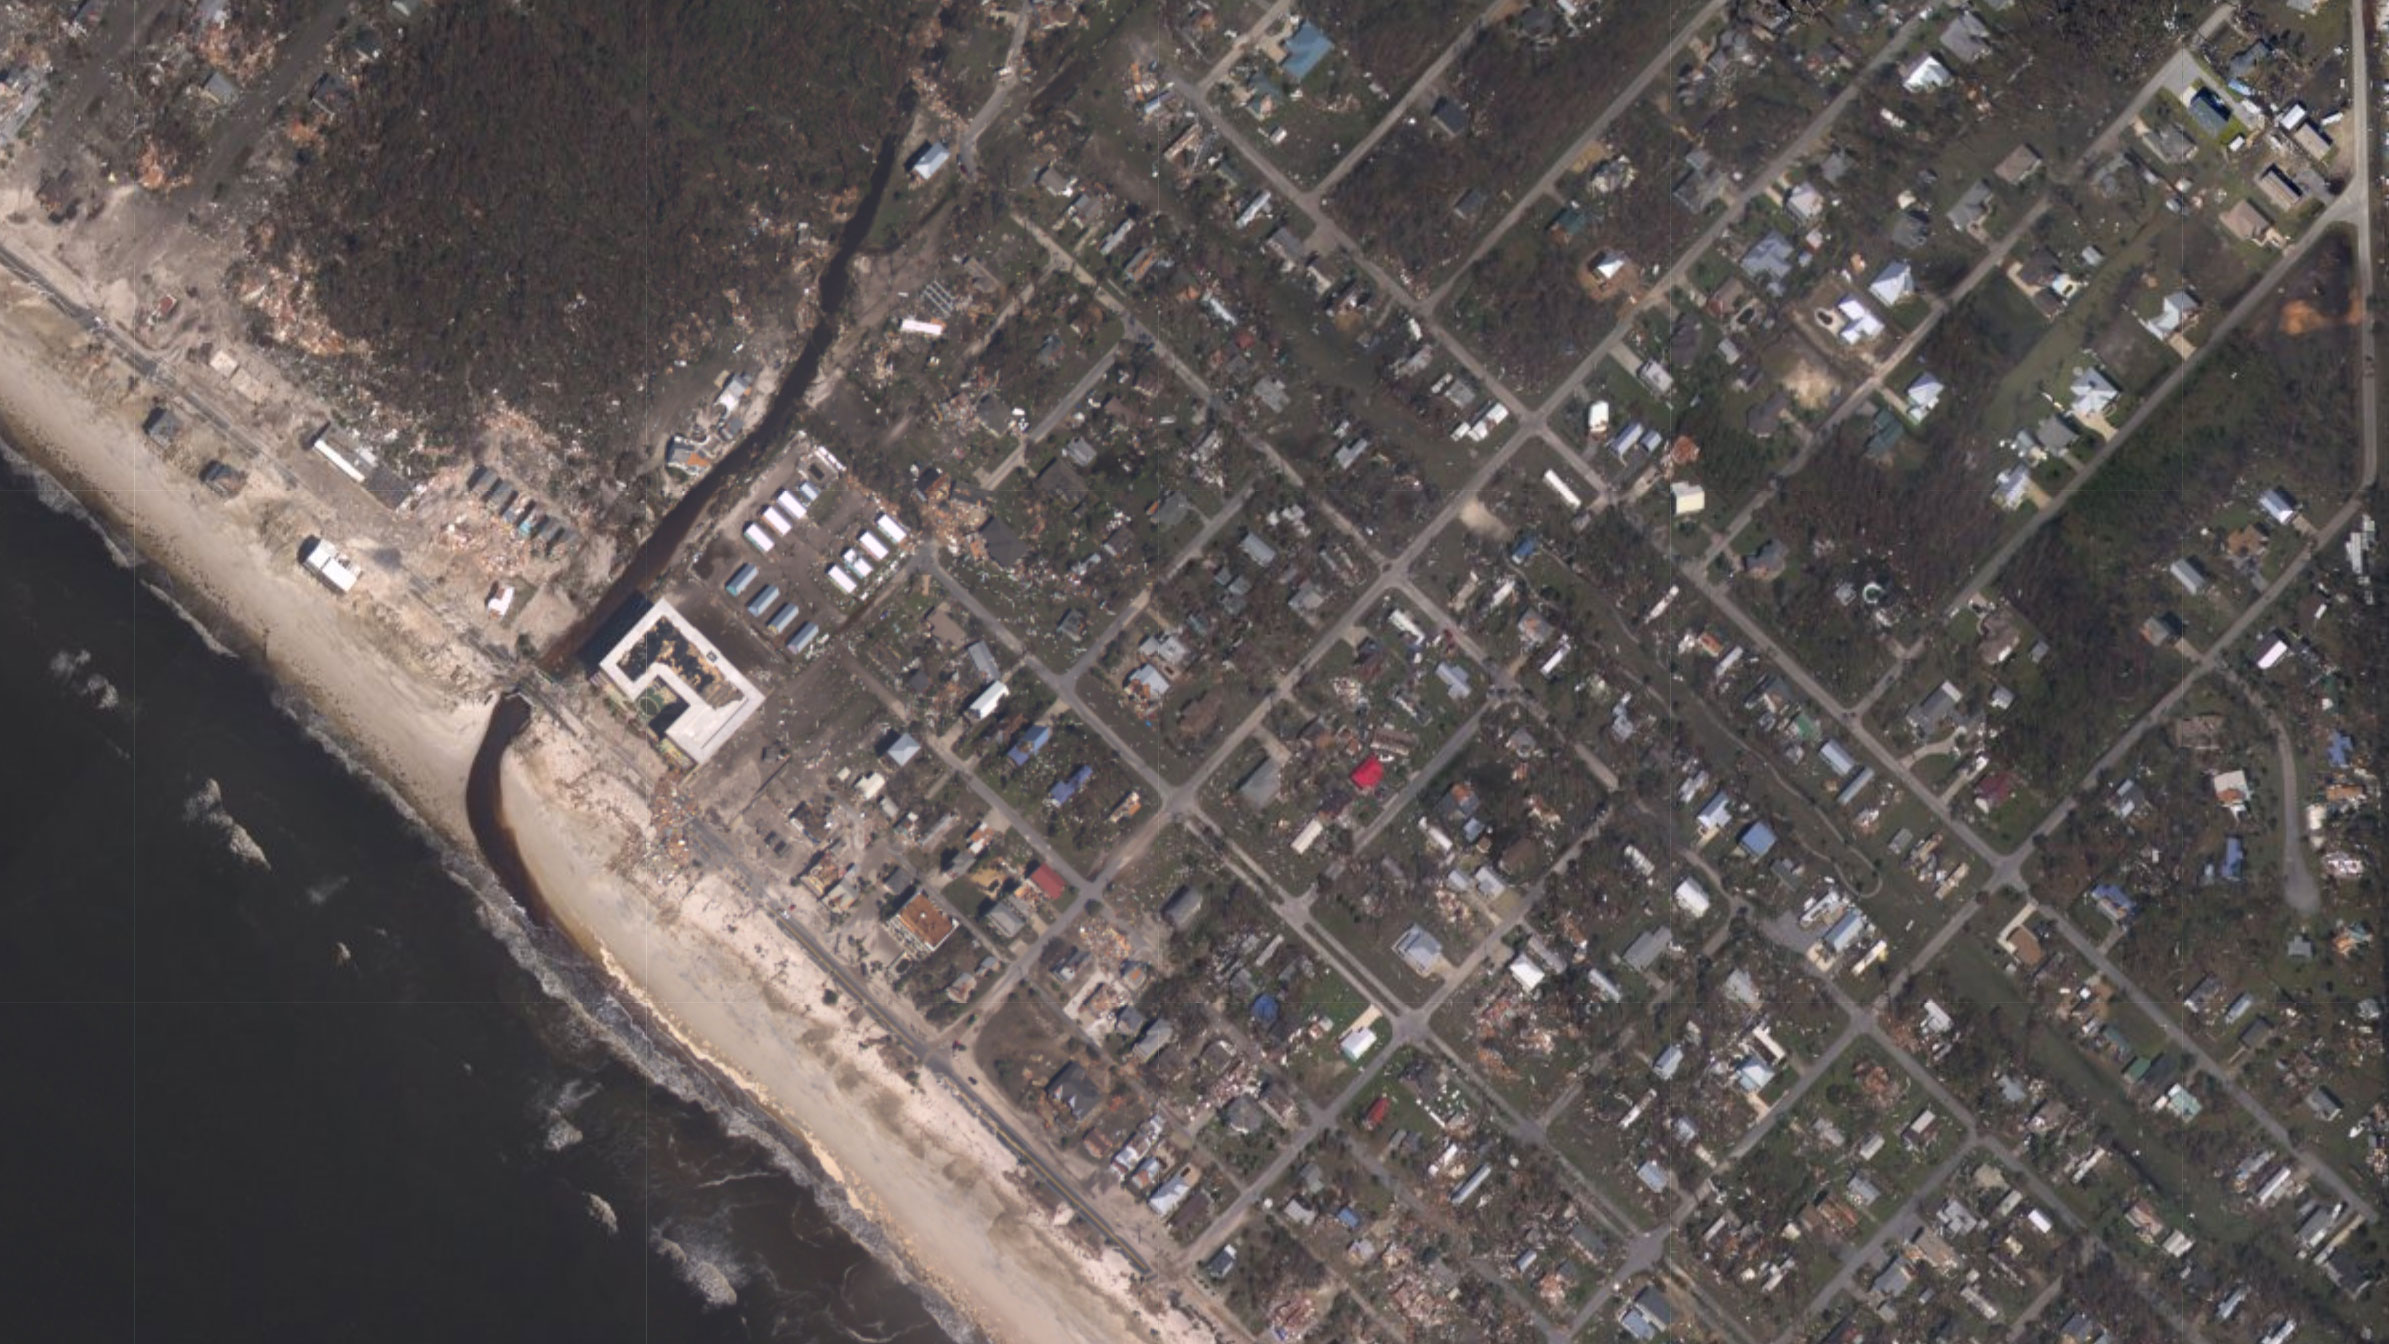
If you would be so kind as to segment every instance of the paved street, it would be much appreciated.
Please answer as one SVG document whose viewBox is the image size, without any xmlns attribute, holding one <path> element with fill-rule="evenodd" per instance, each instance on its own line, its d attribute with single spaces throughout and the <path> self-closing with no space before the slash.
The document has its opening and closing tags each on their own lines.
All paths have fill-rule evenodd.
<svg viewBox="0 0 2389 1344">
<path fill-rule="evenodd" d="M 1148 587 L 1108 613 L 1102 632 L 1066 667 L 1053 667 L 949 569 L 933 545 L 915 551 L 910 571 L 924 576 L 1020 658 L 1022 667 L 1119 758 L 1153 800 L 1132 831 L 1089 872 L 1075 866 L 953 746 L 956 734 L 924 734 L 925 745 L 985 809 L 1067 879 L 1074 892 L 1044 933 L 1016 952 L 982 1000 L 993 1005 L 1031 979 L 1042 953 L 1110 892 L 1118 876 L 1178 824 L 1222 840 L 1316 952 L 1384 1011 L 1385 1044 L 1323 1105 L 1306 1101 L 1304 1123 L 1181 1250 L 1139 1213 L 1129 1227 L 1112 1223 L 1073 1172 L 1075 1160 L 1011 1115 L 1010 1108 L 974 1082 L 960 1049 L 978 1030 L 970 1021 L 928 1030 L 800 920 L 779 917 L 790 938 L 871 1013 L 935 1084 L 952 1092 L 1141 1272 L 1178 1269 L 1272 1215 L 1261 1206 L 1306 1146 L 1339 1125 L 1354 1106 L 1383 1085 L 1386 1062 L 1404 1045 L 1439 1053 L 1467 1067 L 1471 1042 L 1445 1039 L 1434 1018 L 1479 988 L 1508 955 L 1544 883 L 1489 921 L 1423 1002 L 1405 1007 L 1348 949 L 1322 932 L 1318 890 L 1285 891 L 1229 840 L 1203 804 L 1203 789 L 1238 750 L 1265 730 L 1268 712 L 1389 595 L 1412 607 L 1487 669 L 1487 697 L 1511 700 L 1548 725 L 1548 713 L 1415 580 L 1413 568 L 1500 471 L 1531 445 L 1545 443 L 1582 475 L 1600 507 L 1614 503 L 1613 485 L 1554 427 L 1554 417 L 1586 380 L 1623 349 L 1637 313 L 1632 307 L 1539 405 L 1530 406 L 1436 315 L 1467 264 L 1423 297 L 1360 249 L 1321 200 L 1432 93 L 1473 34 L 1473 26 L 1451 42 L 1315 188 L 1301 188 L 1257 149 L 1206 94 L 1295 1 L 1275 0 L 1199 77 L 1173 76 L 1179 95 L 1286 202 L 1314 222 L 1310 245 L 1321 251 L 1345 251 L 1385 295 L 1400 296 L 1446 352 L 1514 413 L 1512 433 L 1392 553 L 1324 502 L 1321 511 L 1377 569 L 1342 611 L 1320 622 L 1313 642 L 1277 675 L 1268 692 L 1176 783 L 1132 744 L 1085 694 L 1103 650 L 1151 608 L 1153 589 L 1232 529 L 1254 487 L 1247 484 L 1206 520 Z M 1735 627 L 1739 639 L 1839 724 L 1892 782 L 1915 797 L 1980 862 L 1994 886 L 2022 887 L 2034 848 L 2077 808 L 2085 790 L 2157 729 L 2201 680 L 2229 670 L 2245 635 L 2278 618 L 2278 606 L 2336 552 L 2328 543 L 2360 510 L 2358 499 L 2337 503 L 2318 534 L 2219 637 L 2198 652 L 2182 678 L 2107 751 L 2021 847 L 2001 852 L 1866 724 L 1865 713 L 1894 681 L 1884 677 L 1856 704 L 1844 704 L 1741 606 L 1729 583 L 1719 583 L 1709 564 L 1768 497 L 1750 500 L 1702 557 L 1671 556 L 1683 579 Z M 1738 1168 L 1857 1041 L 1886 1053 L 1963 1133 L 1963 1139 L 1806 1305 L 1822 1309 L 1913 1227 L 1926 1192 L 1989 1153 L 2018 1171 L 2033 1196 L 2056 1217 L 2077 1223 L 2042 1177 L 1908 1052 L 1879 1016 L 1880 1005 L 1855 1002 L 1840 984 L 1814 973 L 1845 1017 L 1839 1029 L 1766 1115 L 1736 1136 L 1711 1180 L 1731 1188 Z M 2349 121 L 2358 185 L 2323 211 L 2058 493 L 2051 503 L 1994 551 L 1966 582 L 1959 600 L 1990 589 L 2008 563 L 2204 364 L 2216 346 L 2262 309 L 2275 289 L 2332 227 L 2352 227 L 2359 262 L 2359 292 L 2368 306 L 2374 291 L 2370 47 L 2357 6 Z M 1229 428 L 1288 481 L 1303 479 L 1273 443 L 1244 423 L 1187 360 L 1139 322 L 1136 303 L 1033 222 L 1021 221 L 1057 263 L 1122 319 L 1124 336 L 1036 420 L 1025 445 L 1043 445 L 1113 369 L 1123 349 L 1146 347 L 1205 403 L 1216 407 Z M 1552 1159 L 1582 1188 L 1582 1203 L 1624 1248 L 1620 1277 L 1664 1268 L 1736 1344 L 1758 1344 L 1676 1236 L 1716 1203 L 1690 1197 L 1659 1227 L 1647 1227 L 1613 1202 L 1599 1183 L 1562 1153 Z M 1729 196 L 1722 211 L 1645 288 L 1645 307 L 1669 302 L 1694 265 L 1793 165 L 1815 152 L 1874 77 L 1928 33 L 1921 15 L 1892 35 L 1764 169 Z M 1983 253 L 1949 295 L 1934 299 L 1923 319 L 1835 404 L 1782 473 L 1798 472 L 1844 417 L 1861 411 L 1960 300 L 1989 281 L 2051 208 L 2043 197 Z M 1683 44 L 1726 5 L 1709 0 L 1474 245 L 1471 262 L 1548 203 L 1567 167 L 1681 58 Z M 2178 1023 L 2172 1010 L 2123 974 L 2101 947 L 2060 914 L 2057 930 L 2282 1148 L 2297 1151 L 2288 1127 Z M 281 455 L 257 443 L 195 392 L 179 383 L 170 365 L 77 304 L 23 258 L 0 251 L 0 263 L 39 289 L 61 311 L 107 342 L 161 392 L 286 476 Z M 1482 703 L 1351 840 L 1356 853 L 1415 814 L 1412 807 L 1475 740 L 1490 704 Z M 1029 18 L 1025 8 L 1013 14 L 1009 53 L 995 88 L 959 138 L 964 169 L 975 171 L 978 144 L 1017 91 Z M 2379 414 L 2374 330 L 2367 321 L 2360 342 L 2362 483 L 2378 478 Z M 1531 1115 L 1495 1092 L 1487 1102 L 1521 1141 L 1541 1141 L 1546 1127 L 1583 1102 L 1581 1079 Z M 710 862 L 737 875 L 754 900 L 770 909 L 779 895 L 723 832 L 702 822 L 695 829 Z M 1614 1284 L 1603 1284 L 1565 1321 L 1551 1320 L 1506 1277 L 1497 1280 L 1555 1341 L 1587 1330 L 1614 1305 Z M 1964 901 L 1932 932 L 1898 978 L 1905 980 L 1965 932 L 1976 906 Z M 2299 1152 L 2317 1181 L 2364 1215 L 2378 1216 L 2364 1189 L 2313 1154 Z M 894 716 L 909 718 L 908 703 L 848 650 L 833 665 L 870 691 Z M 2161 81 L 2148 80 L 2075 165 L 2079 169 L 2116 142 Z M 1570 744 L 1611 792 L 1619 775 L 1591 747 Z M 988 486 L 1035 464 L 1024 446 L 982 479 Z M 1603 833 L 1603 820 L 1577 835 L 1553 871 L 1570 864 Z M 2272 715 L 2284 776 L 2295 779 L 2291 741 Z M 2056 1299 L 2053 1283 L 2012 1328 L 2019 1333 Z M 1390 1183 L 1422 1217 L 1436 1212 L 1399 1181 Z M 531 692 L 560 718 L 571 714 L 550 692 Z M 2295 822 L 2286 806 L 2284 843 L 2295 850 Z M 1719 715 L 1718 731 L 1742 741 L 1744 733 Z M 1795 1344 L 1801 1328 L 1787 1330 L 1774 1343 Z M 2204 23 L 2210 27 L 2229 11 L 2218 5 Z M 1384 1308 L 1370 1299 L 1361 1309 L 1376 1315 Z"/>
</svg>

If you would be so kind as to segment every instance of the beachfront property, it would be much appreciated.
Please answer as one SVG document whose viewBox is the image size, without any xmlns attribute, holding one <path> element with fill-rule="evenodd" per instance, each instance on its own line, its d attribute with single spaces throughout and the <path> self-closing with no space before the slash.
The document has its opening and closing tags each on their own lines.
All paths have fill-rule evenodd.
<svg viewBox="0 0 2389 1344">
<path fill-rule="evenodd" d="M 340 554 L 331 542 L 318 537 L 308 537 L 301 546 L 299 556 L 300 563 L 335 592 L 344 595 L 353 590 L 361 578 L 361 571 L 346 557 Z"/>
<path fill-rule="evenodd" d="M 711 758 L 759 708 L 764 695 L 669 602 L 657 601 L 599 661 L 601 679 L 668 748 L 700 766 Z"/>
</svg>

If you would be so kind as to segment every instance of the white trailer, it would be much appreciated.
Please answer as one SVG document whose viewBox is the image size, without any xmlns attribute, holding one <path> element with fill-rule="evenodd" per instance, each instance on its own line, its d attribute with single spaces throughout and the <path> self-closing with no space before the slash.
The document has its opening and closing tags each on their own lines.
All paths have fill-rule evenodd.
<svg viewBox="0 0 2389 1344">
<path fill-rule="evenodd" d="M 336 593 L 344 595 L 352 590 L 362 577 L 361 571 L 329 542 L 319 537 L 309 537 L 303 544 L 299 556 L 301 563 Z"/>
</svg>

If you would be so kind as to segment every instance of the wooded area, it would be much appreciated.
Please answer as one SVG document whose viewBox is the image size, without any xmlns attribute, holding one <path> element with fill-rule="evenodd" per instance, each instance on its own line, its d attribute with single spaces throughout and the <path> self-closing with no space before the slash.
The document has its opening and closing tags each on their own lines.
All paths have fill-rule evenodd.
<svg viewBox="0 0 2389 1344">
<path fill-rule="evenodd" d="M 2339 326 L 2293 334 L 2283 330 L 2285 311 L 2299 304 L 2324 312 L 2344 311 L 2353 253 L 2343 233 L 2322 240 L 2267 307 L 2252 318 L 2129 439 L 2059 514 L 2016 554 L 2002 580 L 2009 595 L 2052 647 L 2043 665 L 2045 700 L 2018 704 L 2011 736 L 2018 765 L 2047 787 L 2070 787 L 2096 754 L 2103 735 L 2093 729 L 2130 718 L 2179 672 L 2136 634 L 2139 623 L 2180 593 L 2166 588 L 2160 572 L 2178 556 L 2212 548 L 2196 536 L 2230 498 L 2285 483 L 2297 498 L 2325 504 L 2352 478 L 2356 450 L 2353 339 Z"/>
<path fill-rule="evenodd" d="M 799 252 L 808 239 L 828 241 L 871 171 L 874 148 L 896 117 L 914 5 L 810 6 L 798 11 L 749 0 L 575 6 L 442 5 L 429 11 L 293 180 L 259 239 L 270 259 L 309 274 L 326 318 L 368 353 L 352 366 L 373 392 L 422 417 L 434 435 L 456 436 L 495 402 L 523 411 L 564 436 L 604 444 L 634 429 L 654 379 L 742 320 L 792 312 Z"/>
</svg>

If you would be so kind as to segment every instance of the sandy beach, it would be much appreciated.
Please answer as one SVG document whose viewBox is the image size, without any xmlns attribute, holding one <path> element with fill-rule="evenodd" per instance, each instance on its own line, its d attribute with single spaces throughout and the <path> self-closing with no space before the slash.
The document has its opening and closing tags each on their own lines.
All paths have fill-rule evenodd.
<svg viewBox="0 0 2389 1344">
<path fill-rule="evenodd" d="M 991 1339 L 1027 1341 L 1212 1340 L 1213 1330 L 1180 1312 L 1139 1304 L 1124 1259 L 1090 1257 L 1018 1182 L 1018 1164 L 963 1103 L 931 1081 L 910 1084 L 874 1044 L 870 1018 L 850 1002 L 824 1003 L 830 979 L 747 898 L 713 877 L 666 895 L 634 888 L 608 862 L 642 840 L 645 804 L 631 783 L 546 720 L 518 744 L 506 774 L 506 815 L 557 919 L 631 1000 L 797 1135 L 902 1254 L 905 1269 L 970 1316 Z M 442 618 L 387 574 L 338 599 L 294 563 L 295 541 L 324 510 L 263 470 L 240 499 L 226 502 L 199 485 L 188 464 L 169 461 L 138 429 L 148 397 L 114 360 L 90 355 L 86 336 L 29 289 L 0 277 L 0 413 L 19 448 L 110 523 L 230 645 L 256 656 L 437 833 L 470 854 L 463 783 L 495 695 L 513 673 L 444 634 Z"/>
</svg>

